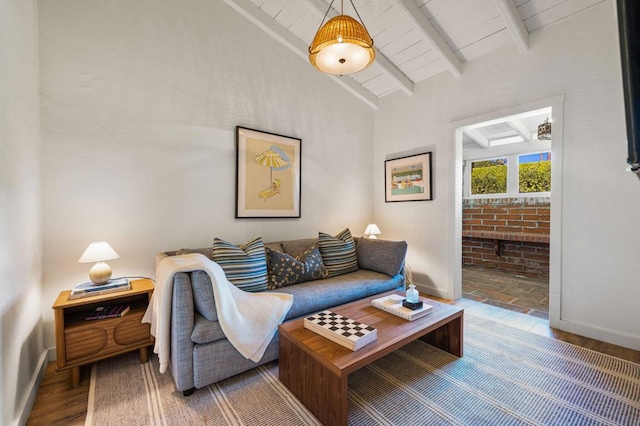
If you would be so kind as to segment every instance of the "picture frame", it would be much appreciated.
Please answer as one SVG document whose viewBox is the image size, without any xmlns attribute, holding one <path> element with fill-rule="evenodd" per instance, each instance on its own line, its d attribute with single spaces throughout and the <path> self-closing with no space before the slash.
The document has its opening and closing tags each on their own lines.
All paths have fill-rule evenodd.
<svg viewBox="0 0 640 426">
<path fill-rule="evenodd" d="M 433 200 L 432 191 L 432 152 L 425 152 L 427 153 L 418 154 L 385 161 L 385 202 L 425 201 L 429 201 Z"/>
<path fill-rule="evenodd" d="M 301 139 L 238 126 L 236 127 L 236 218 L 301 218 Z"/>
</svg>

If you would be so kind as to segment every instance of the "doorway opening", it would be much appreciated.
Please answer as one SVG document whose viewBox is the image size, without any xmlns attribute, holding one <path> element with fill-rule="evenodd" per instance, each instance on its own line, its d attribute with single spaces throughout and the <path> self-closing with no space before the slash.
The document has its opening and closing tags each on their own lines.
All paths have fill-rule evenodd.
<svg viewBox="0 0 640 426">
<path fill-rule="evenodd" d="M 557 104 L 561 107 L 563 99 L 559 98 L 545 105 L 540 102 L 481 116 L 460 121 L 456 123 L 456 220 L 456 236 L 458 243 L 454 296 L 460 297 L 547 320 L 553 316 L 555 306 L 552 301 L 554 270 L 553 249 L 552 200 L 560 183 L 561 152 L 552 131 L 553 138 L 545 133 L 544 121 L 554 122 L 561 114 L 553 109 Z"/>
</svg>

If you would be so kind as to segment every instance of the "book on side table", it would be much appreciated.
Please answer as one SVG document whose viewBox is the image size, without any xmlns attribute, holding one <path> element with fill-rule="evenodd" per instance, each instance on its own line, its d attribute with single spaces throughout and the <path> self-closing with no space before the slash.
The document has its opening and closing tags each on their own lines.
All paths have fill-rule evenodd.
<svg viewBox="0 0 640 426">
<path fill-rule="evenodd" d="M 414 310 L 402 306 L 402 299 L 398 299 L 397 295 L 392 295 L 396 297 L 387 296 L 371 300 L 371 305 L 377 308 L 381 309 L 410 321 L 412 321 L 428 314 L 432 312 L 433 307 L 423 302 L 422 308 Z"/>
<path fill-rule="evenodd" d="M 97 285 L 92 282 L 87 282 L 76 285 L 71 291 L 69 298 L 70 300 L 102 294 L 132 289 L 128 278 L 119 278 L 110 280 L 105 284 Z"/>
<path fill-rule="evenodd" d="M 123 316 L 130 311 L 130 306 L 122 305 L 115 305 L 113 306 L 100 306 L 96 308 L 89 314 L 84 318 L 87 320 L 94 320 L 112 318 L 117 318 Z"/>
</svg>

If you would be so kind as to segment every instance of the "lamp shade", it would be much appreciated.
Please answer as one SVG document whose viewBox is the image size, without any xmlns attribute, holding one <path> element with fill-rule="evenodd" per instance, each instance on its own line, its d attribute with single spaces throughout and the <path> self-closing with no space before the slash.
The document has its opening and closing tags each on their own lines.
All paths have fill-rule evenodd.
<svg viewBox="0 0 640 426">
<path fill-rule="evenodd" d="M 375 58 L 375 51 L 373 47 L 373 41 L 364 25 L 347 15 L 340 15 L 331 19 L 319 29 L 309 49 L 309 59 L 312 65 L 321 71 L 332 74 L 343 75 L 354 73 L 363 70 L 372 64 Z"/>
<path fill-rule="evenodd" d="M 376 224 L 369 224 L 366 229 L 364 233 L 365 235 L 369 235 L 370 240 L 371 239 L 376 239 L 376 235 L 381 233 L 380 229 L 378 228 Z"/>
<path fill-rule="evenodd" d="M 105 242 L 92 242 L 88 247 L 82 255 L 78 261 L 78 263 L 88 263 L 99 262 L 117 259 L 120 257 L 109 244 Z"/>
</svg>

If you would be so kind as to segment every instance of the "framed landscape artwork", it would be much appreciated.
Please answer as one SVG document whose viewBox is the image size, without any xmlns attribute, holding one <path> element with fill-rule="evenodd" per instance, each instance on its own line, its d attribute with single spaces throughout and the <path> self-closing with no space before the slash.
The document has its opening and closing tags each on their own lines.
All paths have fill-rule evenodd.
<svg viewBox="0 0 640 426">
<path fill-rule="evenodd" d="M 432 187 L 431 183 L 432 177 L 431 152 L 409 156 L 401 158 L 385 161 L 385 202 L 424 201 L 432 200 Z"/>
<path fill-rule="evenodd" d="M 236 126 L 236 218 L 301 218 L 301 139 Z"/>
</svg>

